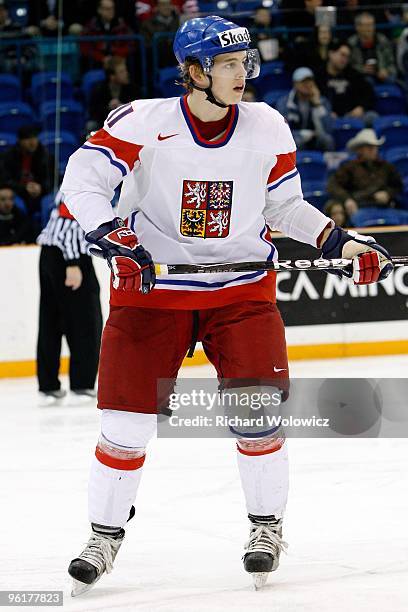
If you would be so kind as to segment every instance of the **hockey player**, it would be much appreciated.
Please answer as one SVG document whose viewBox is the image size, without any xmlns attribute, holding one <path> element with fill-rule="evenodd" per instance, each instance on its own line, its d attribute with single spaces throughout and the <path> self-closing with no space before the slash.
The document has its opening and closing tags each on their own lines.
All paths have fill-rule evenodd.
<svg viewBox="0 0 408 612">
<path fill-rule="evenodd" d="M 175 379 L 192 340 L 200 340 L 224 387 L 258 393 L 260 386 L 287 392 L 288 366 L 283 324 L 275 302 L 275 276 L 264 272 L 162 277 L 156 280 L 153 263 L 217 262 L 276 259 L 278 254 L 270 238 L 269 227 L 278 228 L 288 236 L 316 247 L 328 258 L 348 257 L 354 260 L 351 274 L 355 283 L 368 283 L 383 279 L 393 270 L 388 252 L 372 239 L 344 231 L 303 199 L 299 174 L 295 162 L 295 145 L 288 126 L 281 115 L 264 103 L 240 103 L 246 80 L 259 75 L 259 53 L 251 48 L 248 31 L 222 18 L 214 16 L 185 21 L 176 34 L 173 46 L 187 92 L 182 98 L 138 100 L 112 111 L 101 129 L 70 157 L 62 188 L 68 208 L 87 233 L 87 240 L 100 250 L 112 270 L 111 311 L 103 335 L 100 363 L 98 401 L 101 412 L 101 431 L 92 465 L 89 486 L 89 518 L 93 532 L 85 549 L 68 567 L 74 582 L 74 595 L 91 587 L 112 564 L 125 536 L 124 525 L 134 513 L 133 505 L 139 485 L 148 441 L 155 433 L 157 414 L 166 408 L 167 394 L 157 395 L 157 379 Z M 241 435 L 237 441 L 238 465 L 250 522 L 250 534 L 244 557 L 244 568 L 253 575 L 256 587 L 262 585 L 269 573 L 278 567 L 280 551 L 286 546 L 282 539 L 282 522 L 288 491 L 287 448 L 279 432 L 266 431 L 259 437 Z M 115 188 L 123 181 L 117 218 L 109 205 Z"/>
</svg>

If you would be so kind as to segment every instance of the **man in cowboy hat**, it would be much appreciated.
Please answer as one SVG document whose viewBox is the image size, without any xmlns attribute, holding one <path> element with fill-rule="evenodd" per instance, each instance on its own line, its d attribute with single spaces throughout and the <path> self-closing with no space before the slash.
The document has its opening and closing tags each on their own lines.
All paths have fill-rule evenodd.
<svg viewBox="0 0 408 612">
<path fill-rule="evenodd" d="M 343 202 L 348 214 L 352 215 L 361 207 L 373 206 L 378 207 L 395 207 L 395 197 L 402 191 L 403 185 L 401 177 L 393 165 L 378 157 L 378 149 L 385 141 L 384 137 L 378 139 L 374 130 L 366 128 L 357 133 L 347 144 L 347 149 L 356 154 L 356 158 L 345 163 L 329 178 L 327 189 L 331 196 Z"/>
</svg>

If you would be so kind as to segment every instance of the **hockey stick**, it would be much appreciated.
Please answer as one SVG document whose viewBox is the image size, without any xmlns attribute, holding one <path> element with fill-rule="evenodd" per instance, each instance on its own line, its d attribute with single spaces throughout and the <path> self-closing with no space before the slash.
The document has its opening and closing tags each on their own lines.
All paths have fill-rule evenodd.
<svg viewBox="0 0 408 612">
<path fill-rule="evenodd" d="M 313 260 L 302 259 L 296 260 L 283 260 L 275 262 L 269 261 L 242 262 L 232 263 L 177 264 L 155 264 L 156 276 L 179 274 L 220 273 L 259 271 L 275 271 L 292 270 L 297 271 L 306 270 L 310 271 L 325 270 L 335 270 L 345 268 L 352 265 L 352 260 L 348 259 L 334 259 L 328 260 L 320 258 Z M 408 266 L 408 256 L 397 256 L 391 258 L 395 267 Z"/>
</svg>

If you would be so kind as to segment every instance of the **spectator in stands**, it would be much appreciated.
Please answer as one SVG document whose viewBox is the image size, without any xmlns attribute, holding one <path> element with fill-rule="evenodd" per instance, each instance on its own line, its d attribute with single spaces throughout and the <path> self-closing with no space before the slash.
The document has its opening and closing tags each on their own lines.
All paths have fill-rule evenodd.
<svg viewBox="0 0 408 612">
<path fill-rule="evenodd" d="M 11 20 L 9 15 L 7 2 L 4 0 L 0 0 L 0 35 L 1 39 L 8 38 L 14 38 L 18 37 L 21 33 L 22 28 L 19 24 L 15 23 Z M 2 48 L 2 53 L 4 52 Z"/>
<path fill-rule="evenodd" d="M 408 28 L 406 26 L 401 33 L 398 39 L 397 44 L 396 54 L 397 64 L 398 69 L 402 76 L 405 82 L 406 88 L 408 85 Z M 407 26 L 408 24 L 408 5 L 406 5 L 407 8 L 405 13 L 403 14 L 407 16 L 404 19 L 404 24 Z"/>
<path fill-rule="evenodd" d="M 319 88 L 329 101 L 336 117 L 350 117 L 363 119 L 367 126 L 371 126 L 374 120 L 378 116 L 374 109 L 375 97 L 373 87 L 363 76 L 349 65 L 351 52 L 349 45 L 344 42 L 333 42 L 329 48 L 328 59 L 324 67 L 316 73 L 316 80 Z"/>
<path fill-rule="evenodd" d="M 16 72 L 21 69 L 26 81 L 31 75 L 31 71 L 36 68 L 35 59 L 37 54 L 35 47 L 29 45 L 25 45 L 20 48 L 18 53 L 18 48 L 16 44 L 5 45 L 4 41 L 8 39 L 15 39 L 24 38 L 25 34 L 21 26 L 10 19 L 7 2 L 4 0 L 0 0 L 0 40 L 2 43 L 0 57 L 0 72 Z"/>
<path fill-rule="evenodd" d="M 40 212 L 41 198 L 52 190 L 53 158 L 38 139 L 38 129 L 34 126 L 22 126 L 18 132 L 18 142 L 4 153 L 1 162 L 1 170 L 0 174 L 3 181 L 7 182 L 19 196 L 23 198 L 27 206 L 29 214 Z"/>
<path fill-rule="evenodd" d="M 4 0 L 0 0 L 0 39 L 2 42 L 7 39 L 20 38 L 22 33 L 21 30 L 22 30 L 21 26 L 10 19 L 7 4 Z M 16 49 L 15 45 L 11 45 L 8 47 L 2 45 L 0 59 L 0 70 L 6 72 L 11 71 L 13 61 L 15 61 L 16 55 Z M 9 64 L 11 59 L 11 65 Z"/>
<path fill-rule="evenodd" d="M 308 66 L 315 72 L 319 70 L 326 64 L 328 57 L 330 44 L 334 41 L 331 28 L 326 25 L 321 25 L 315 27 L 312 35 L 306 39 L 302 38 L 296 42 L 291 52 L 288 56 L 287 66 L 293 70 L 300 66 Z"/>
<path fill-rule="evenodd" d="M 144 36 L 146 45 L 151 52 L 153 37 L 156 33 L 176 32 L 180 22 L 179 17 L 175 8 L 170 0 L 158 0 L 154 15 L 150 18 L 142 22 L 140 33 Z M 173 37 L 170 36 L 157 41 L 158 59 L 160 68 L 174 65 L 173 42 Z"/>
<path fill-rule="evenodd" d="M 59 372 L 62 335 L 65 335 L 70 351 L 70 387 L 76 401 L 92 401 L 95 397 L 94 386 L 98 365 L 102 320 L 98 283 L 91 258 L 87 253 L 87 243 L 82 229 L 69 213 L 65 205 L 61 200 L 61 194 L 57 194 L 57 207 L 53 209 L 49 221 L 36 242 L 41 245 L 40 264 L 40 299 L 39 328 L 37 348 L 37 374 L 42 405 L 60 404 L 66 394 L 61 388 L 58 376 Z"/>
<path fill-rule="evenodd" d="M 257 100 L 257 93 L 256 88 L 252 85 L 246 82 L 244 92 L 242 97 L 242 101 L 245 102 L 256 102 Z"/>
<path fill-rule="evenodd" d="M 134 32 L 138 32 L 139 28 L 139 20 L 141 15 L 145 14 L 149 9 L 149 5 L 152 0 L 149 0 L 149 3 L 145 0 L 142 2 L 139 0 L 115 0 L 115 4 L 116 8 L 117 16 L 122 18 L 125 22 Z"/>
<path fill-rule="evenodd" d="M 185 20 L 199 16 L 200 10 L 200 5 L 198 0 L 172 0 L 174 5 L 182 19 Z"/>
<path fill-rule="evenodd" d="M 282 43 L 276 34 L 274 35 L 270 30 L 272 27 L 272 14 L 268 8 L 261 6 L 256 8 L 253 19 L 253 26 L 257 31 L 253 33 L 252 40 L 254 44 L 256 44 L 263 62 L 266 62 L 276 60 L 280 55 Z"/>
<path fill-rule="evenodd" d="M 348 41 L 351 49 L 351 65 L 358 71 L 371 79 L 373 83 L 383 82 L 389 80 L 394 80 L 396 76 L 396 68 L 393 49 L 392 45 L 385 35 L 376 32 L 376 25 L 374 17 L 371 13 L 365 12 L 358 15 L 355 19 L 355 24 L 356 34 L 350 37 Z"/>
<path fill-rule="evenodd" d="M 360 208 L 372 206 L 379 207 L 395 207 L 395 198 L 402 192 L 403 186 L 401 176 L 393 165 L 379 157 L 379 148 L 385 141 L 384 137 L 378 139 L 373 129 L 365 128 L 347 143 L 347 148 L 356 154 L 356 158 L 341 165 L 338 169 L 329 179 L 327 188 L 331 196 L 343 202 L 347 213 L 351 216 Z"/>
<path fill-rule="evenodd" d="M 322 96 L 315 82 L 313 71 L 306 67 L 300 67 L 294 71 L 292 78 L 293 88 L 288 95 L 279 99 L 276 104 L 276 108 L 286 119 L 292 131 L 297 147 L 301 149 L 334 150 L 334 140 L 332 135 L 333 127 L 333 120 L 331 114 L 332 109 L 328 100 Z"/>
<path fill-rule="evenodd" d="M 342 25 L 353 26 L 355 22 L 355 18 L 360 8 L 359 4 L 359 0 L 345 0 L 342 4 L 342 6 L 338 7 L 336 21 L 337 25 Z"/>
<path fill-rule="evenodd" d="M 127 36 L 134 33 L 122 18 L 116 16 L 115 4 L 113 0 L 99 0 L 97 11 L 97 15 L 86 25 L 82 33 L 83 36 Z M 86 67 L 93 68 L 103 67 L 105 62 L 112 56 L 118 56 L 126 59 L 134 47 L 131 41 L 127 40 L 105 41 L 94 41 L 90 43 L 82 43 L 81 46 L 82 53 L 88 58 L 92 59 L 91 64 Z"/>
<path fill-rule="evenodd" d="M 309 60 L 304 62 L 313 69 L 311 70 L 316 70 L 326 63 L 328 58 L 330 45 L 333 40 L 333 36 L 331 28 L 327 25 L 320 25 L 315 27 L 314 35 L 310 43 L 308 51 L 310 55 Z"/>
<path fill-rule="evenodd" d="M 59 25 L 58 15 L 59 5 L 58 1 L 40 0 L 31 0 L 28 4 L 28 26 L 26 29 L 27 34 L 34 36 L 42 35 L 43 36 L 57 36 Z M 83 12 L 86 0 L 70 0 L 62 3 L 62 25 L 65 34 L 79 34 L 82 29 L 80 16 L 84 14 Z"/>
<path fill-rule="evenodd" d="M 316 20 L 316 9 L 320 7 L 324 4 L 323 0 L 304 0 L 304 11 L 302 27 L 314 27 Z"/>
<path fill-rule="evenodd" d="M 337 226 L 342 227 L 350 227 L 350 221 L 344 206 L 343 202 L 339 201 L 335 199 L 329 199 L 324 208 L 324 213 L 335 222 Z"/>
<path fill-rule="evenodd" d="M 316 9 L 324 4 L 323 0 L 301 0 L 300 2 L 295 0 L 284 0 L 280 6 L 284 10 L 283 15 L 284 23 L 289 27 L 293 27 L 314 28 L 315 24 L 315 13 Z"/>
<path fill-rule="evenodd" d="M 134 31 L 140 31 L 140 25 L 145 21 L 150 19 L 154 16 L 157 4 L 157 0 L 116 0 L 116 4 L 118 11 L 131 26 L 135 19 L 131 15 L 133 12 L 137 19 L 137 27 Z M 198 0 L 172 0 L 173 7 L 180 16 L 184 19 L 196 16 L 200 12 L 200 8 Z"/>
<path fill-rule="evenodd" d="M 376 3 L 372 0 L 342 0 L 341 4 L 337 3 L 337 25 L 346 25 L 350 26 L 354 25 L 355 19 L 357 14 L 363 12 L 361 11 L 369 10 L 377 23 L 385 23 L 389 20 L 388 17 L 389 12 L 381 8 L 374 8 L 375 4 L 384 5 L 387 3 L 381 2 Z"/>
<path fill-rule="evenodd" d="M 8 185 L 3 182 L 0 186 L 0 245 L 2 246 L 22 243 L 31 241 L 33 237 L 30 219 L 27 214 L 14 204 L 14 190 Z"/>
<path fill-rule="evenodd" d="M 122 58 L 117 57 L 113 57 L 106 62 L 105 71 L 106 77 L 104 81 L 95 83 L 91 91 L 89 106 L 89 114 L 90 120 L 87 125 L 87 132 L 101 128 L 109 112 L 113 110 L 121 105 L 139 97 L 139 93 L 135 85 L 130 82 L 129 74 L 126 63 Z"/>
</svg>

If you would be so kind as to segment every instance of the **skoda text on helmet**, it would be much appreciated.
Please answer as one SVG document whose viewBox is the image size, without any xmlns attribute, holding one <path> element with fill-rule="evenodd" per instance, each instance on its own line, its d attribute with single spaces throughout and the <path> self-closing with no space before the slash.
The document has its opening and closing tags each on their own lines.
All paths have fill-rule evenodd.
<svg viewBox="0 0 408 612">
<path fill-rule="evenodd" d="M 232 22 L 218 16 L 209 16 L 204 18 L 196 18 L 186 21 L 176 32 L 173 48 L 178 62 L 182 64 L 188 59 L 195 59 L 199 61 L 204 73 L 210 79 L 210 86 L 205 89 L 193 85 L 194 88 L 205 92 L 209 101 L 221 107 L 228 107 L 214 98 L 212 91 L 212 85 L 211 70 L 214 64 L 214 57 L 220 54 L 241 51 L 246 51 L 244 66 L 246 73 L 246 79 L 255 78 L 260 74 L 260 57 L 257 49 L 250 49 L 249 46 L 251 41 L 249 32 L 246 28 L 240 27 Z"/>
</svg>

